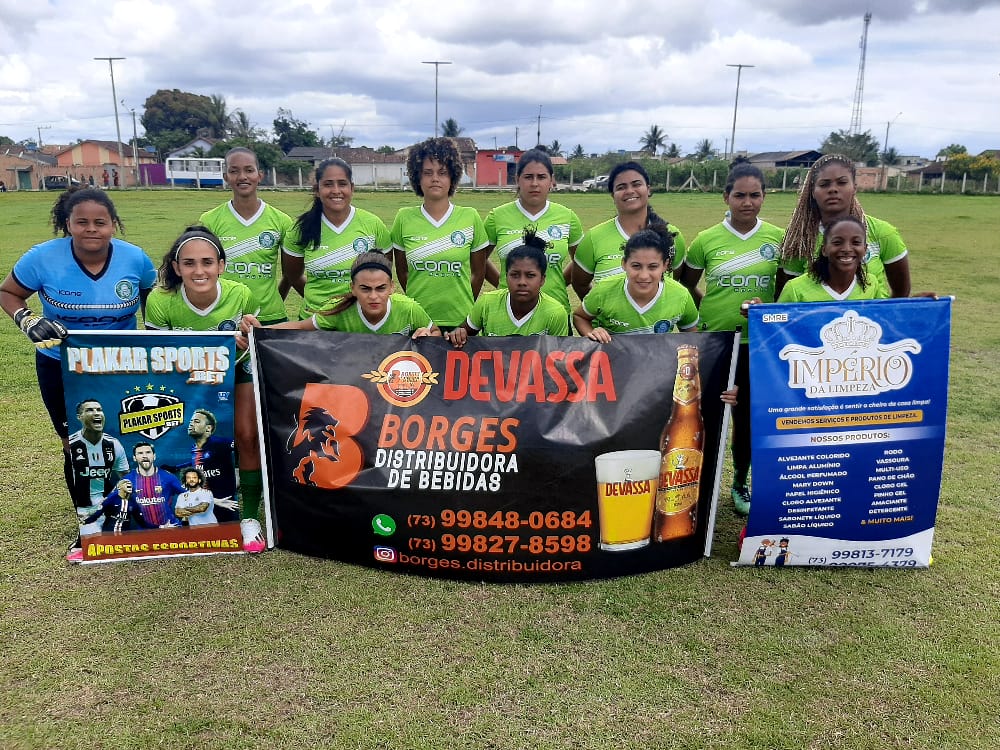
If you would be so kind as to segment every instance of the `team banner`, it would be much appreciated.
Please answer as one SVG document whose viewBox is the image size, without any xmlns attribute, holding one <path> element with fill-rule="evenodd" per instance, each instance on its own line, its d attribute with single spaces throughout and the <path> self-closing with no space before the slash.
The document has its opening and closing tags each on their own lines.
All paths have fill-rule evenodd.
<svg viewBox="0 0 1000 750">
<path fill-rule="evenodd" d="M 408 573 L 465 580 L 527 582 L 587 579 L 649 571 L 691 562 L 704 554 L 724 411 L 719 397 L 726 385 L 735 342 L 733 334 L 682 334 L 616 337 L 609 346 L 571 337 L 474 337 L 459 351 L 442 339 L 255 329 L 251 346 L 257 370 L 268 485 L 274 503 L 278 546 L 307 554 Z"/>
<path fill-rule="evenodd" d="M 237 497 L 233 444 L 233 408 L 235 345 L 232 333 L 152 332 L 73 332 L 62 346 L 62 368 L 69 424 L 74 503 L 79 520 L 84 562 L 244 551 Z"/>
<path fill-rule="evenodd" d="M 753 498 L 739 563 L 746 565 L 798 565 L 928 567 L 941 482 L 947 410 L 951 300 L 913 299 L 755 306 L 750 308 Z"/>
</svg>

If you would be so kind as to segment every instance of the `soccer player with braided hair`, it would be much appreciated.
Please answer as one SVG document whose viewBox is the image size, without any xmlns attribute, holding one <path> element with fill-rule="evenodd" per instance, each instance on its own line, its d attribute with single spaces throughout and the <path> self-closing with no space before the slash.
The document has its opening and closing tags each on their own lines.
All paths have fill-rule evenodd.
<svg viewBox="0 0 1000 750">
<path fill-rule="evenodd" d="M 136 317 L 155 281 L 156 273 L 151 260 L 140 247 L 115 237 L 116 230 L 123 231 L 123 225 L 113 203 L 105 191 L 88 187 L 77 187 L 61 193 L 51 211 L 53 231 L 63 236 L 33 246 L 19 259 L 0 287 L 0 305 L 36 347 L 35 364 L 40 393 L 53 425 L 63 444 L 66 482 L 71 491 L 74 483 L 69 455 L 69 434 L 60 360 L 60 346 L 69 329 L 110 330 L 136 329 Z M 73 544 L 67 556 L 72 562 L 83 559 L 78 547 Z M 40 315 L 29 308 L 29 299 L 37 293 L 40 304 Z"/>
<path fill-rule="evenodd" d="M 780 295 L 781 289 L 789 279 L 806 273 L 819 252 L 824 228 L 840 217 L 851 216 L 861 222 L 866 234 L 866 252 L 864 262 L 867 273 L 873 283 L 885 286 L 894 298 L 910 296 L 911 286 L 907 249 L 897 229 L 887 222 L 865 214 L 856 196 L 856 171 L 853 160 L 841 154 L 826 154 L 818 159 L 811 167 L 786 231 L 781 251 L 781 263 L 777 276 L 776 295 Z"/>
</svg>

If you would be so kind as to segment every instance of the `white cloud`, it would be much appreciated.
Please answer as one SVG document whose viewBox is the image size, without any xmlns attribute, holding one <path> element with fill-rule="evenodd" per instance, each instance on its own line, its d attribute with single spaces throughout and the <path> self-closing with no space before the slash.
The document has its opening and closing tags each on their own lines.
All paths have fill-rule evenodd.
<svg viewBox="0 0 1000 750">
<path fill-rule="evenodd" d="M 55 0 L 42 5 L 0 0 L 0 135 L 34 139 L 38 127 L 47 125 L 46 142 L 115 137 L 108 65 L 92 57 L 121 56 L 114 69 L 118 98 L 140 110 L 146 98 L 162 87 L 224 96 L 231 109 L 242 108 L 257 126 L 269 128 L 278 107 L 286 107 L 328 139 L 331 125 L 362 143 L 403 145 L 431 134 L 434 124 L 434 70 L 425 60 L 452 61 L 439 69 L 439 119 L 454 117 L 481 145 L 534 144 L 540 105 L 542 140 L 581 145 L 588 151 L 635 147 L 643 131 L 656 122 L 686 151 L 704 137 L 722 148 L 730 133 L 737 72 L 728 63 L 754 65 L 741 73 L 737 147 L 757 150 L 816 146 L 832 130 L 849 127 L 857 72 L 862 18 L 870 0 L 844 0 L 834 5 L 768 0 L 755 4 L 682 0 L 666 4 L 627 0 L 617 3 L 509 0 L 505 3 L 411 0 L 299 0 L 280 4 L 238 0 L 197 3 L 192 0 Z M 973 152 L 1000 145 L 995 29 L 1000 27 L 1000 0 L 888 0 L 877 5 L 869 32 L 863 126 L 881 140 L 885 122 L 903 112 L 892 128 L 894 144 L 900 151 L 933 155 L 944 144 L 961 141 Z M 121 129 L 132 132 L 125 112 Z"/>
</svg>

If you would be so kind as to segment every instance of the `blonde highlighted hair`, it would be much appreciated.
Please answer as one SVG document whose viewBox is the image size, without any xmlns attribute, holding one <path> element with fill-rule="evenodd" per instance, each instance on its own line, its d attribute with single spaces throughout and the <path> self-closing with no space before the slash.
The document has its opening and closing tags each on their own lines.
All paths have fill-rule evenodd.
<svg viewBox="0 0 1000 750">
<path fill-rule="evenodd" d="M 856 183 L 856 171 L 853 161 L 847 156 L 840 154 L 825 154 L 814 162 L 800 191 L 797 203 L 790 220 L 781 248 L 781 260 L 806 260 L 808 265 L 815 257 L 817 252 L 816 244 L 821 224 L 821 215 L 819 207 L 812 195 L 819 174 L 828 165 L 832 163 L 840 164 L 849 169 L 852 181 Z M 864 228 L 867 236 L 867 221 L 863 210 L 855 195 L 848 210 L 848 214 L 858 220 Z"/>
</svg>

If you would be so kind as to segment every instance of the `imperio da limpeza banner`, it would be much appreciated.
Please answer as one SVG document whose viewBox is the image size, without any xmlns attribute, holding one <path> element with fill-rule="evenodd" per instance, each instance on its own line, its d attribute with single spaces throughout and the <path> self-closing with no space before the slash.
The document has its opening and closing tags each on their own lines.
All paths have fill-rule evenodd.
<svg viewBox="0 0 1000 750">
<path fill-rule="evenodd" d="M 70 426 L 70 457 L 73 475 L 73 500 L 78 517 L 85 563 L 194 554 L 241 553 L 244 549 L 237 498 L 233 446 L 234 369 L 236 350 L 232 333 L 115 332 L 72 332 L 62 348 L 63 379 Z"/>
<path fill-rule="evenodd" d="M 942 471 L 947 409 L 951 299 L 916 299 L 765 305 L 750 308 L 753 445 L 753 502 L 739 562 L 746 565 L 803 565 L 925 567 L 929 564 Z"/>
<path fill-rule="evenodd" d="M 616 337 L 608 346 L 577 338 L 547 337 L 473 338 L 459 351 L 441 339 L 255 329 L 252 345 L 257 371 L 268 484 L 273 498 L 278 547 L 408 573 L 471 580 L 534 582 L 594 578 L 647 571 L 688 563 L 703 555 L 724 412 L 719 396 L 727 383 L 735 336 L 704 333 Z M 681 465 L 664 471 L 661 439 L 674 406 L 675 378 L 685 377 L 684 399 L 699 406 L 703 420 L 703 457 L 691 458 L 694 449 L 676 450 Z M 658 541 L 653 531 L 654 504 L 691 514 L 678 537 Z M 677 349 L 686 345 L 680 366 Z"/>
</svg>

